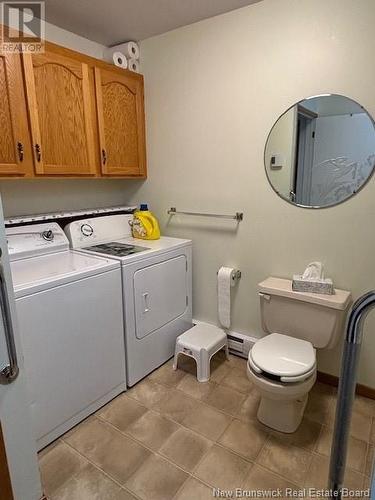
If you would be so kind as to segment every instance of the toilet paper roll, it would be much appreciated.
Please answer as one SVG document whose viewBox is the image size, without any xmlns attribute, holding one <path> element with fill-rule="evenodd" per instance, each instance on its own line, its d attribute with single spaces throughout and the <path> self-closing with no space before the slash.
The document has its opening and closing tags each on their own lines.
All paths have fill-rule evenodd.
<svg viewBox="0 0 375 500">
<path fill-rule="evenodd" d="M 128 59 L 139 59 L 140 55 L 140 51 L 139 47 L 137 43 L 133 41 L 129 41 L 115 46 L 114 49 L 119 51 L 123 53 L 127 58 Z"/>
<path fill-rule="evenodd" d="M 219 320 L 221 324 L 224 328 L 230 328 L 231 320 L 231 288 L 234 284 L 235 280 L 234 279 L 235 271 L 233 268 L 225 267 L 221 267 L 218 272 L 218 312 Z"/>
<path fill-rule="evenodd" d="M 128 69 L 134 72 L 139 72 L 140 67 L 139 62 L 138 60 L 134 59 L 129 59 L 128 62 Z"/>
<path fill-rule="evenodd" d="M 105 59 L 108 61 L 121 68 L 126 69 L 128 68 L 128 62 L 126 57 L 122 52 L 118 51 L 113 51 L 110 49 L 108 49 L 105 54 Z"/>
</svg>

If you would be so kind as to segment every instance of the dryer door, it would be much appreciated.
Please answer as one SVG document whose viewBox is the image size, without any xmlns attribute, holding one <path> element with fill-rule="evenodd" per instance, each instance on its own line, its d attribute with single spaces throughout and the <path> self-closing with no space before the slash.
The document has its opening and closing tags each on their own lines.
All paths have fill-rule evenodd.
<svg viewBox="0 0 375 500">
<path fill-rule="evenodd" d="M 141 339 L 175 319 L 184 314 L 187 307 L 188 288 L 187 277 L 187 261 L 185 255 L 181 255 L 165 261 L 154 264 L 142 269 L 137 270 L 134 274 L 134 290 L 135 310 L 136 338 Z"/>
</svg>

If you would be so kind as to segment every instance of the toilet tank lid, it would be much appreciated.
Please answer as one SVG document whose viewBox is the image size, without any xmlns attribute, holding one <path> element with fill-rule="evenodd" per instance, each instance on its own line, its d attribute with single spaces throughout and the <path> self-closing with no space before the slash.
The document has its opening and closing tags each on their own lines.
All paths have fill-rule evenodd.
<svg viewBox="0 0 375 500">
<path fill-rule="evenodd" d="M 345 310 L 349 305 L 351 301 L 351 292 L 339 289 L 334 289 L 335 293 L 332 295 L 321 294 L 302 292 L 297 292 L 292 290 L 292 280 L 270 277 L 258 284 L 258 288 L 259 292 L 271 295 L 276 295 L 302 301 L 316 304 L 340 310 Z"/>
</svg>

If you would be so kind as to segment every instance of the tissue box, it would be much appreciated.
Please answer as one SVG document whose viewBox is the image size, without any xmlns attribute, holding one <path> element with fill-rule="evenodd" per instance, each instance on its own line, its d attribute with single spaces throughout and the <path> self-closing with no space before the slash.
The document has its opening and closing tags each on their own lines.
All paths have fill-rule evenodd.
<svg viewBox="0 0 375 500">
<path fill-rule="evenodd" d="M 292 290 L 295 291 L 300 292 L 317 293 L 322 294 L 333 295 L 334 293 L 333 283 L 331 279 L 306 280 L 302 278 L 302 275 L 294 275 L 292 282 Z"/>
</svg>

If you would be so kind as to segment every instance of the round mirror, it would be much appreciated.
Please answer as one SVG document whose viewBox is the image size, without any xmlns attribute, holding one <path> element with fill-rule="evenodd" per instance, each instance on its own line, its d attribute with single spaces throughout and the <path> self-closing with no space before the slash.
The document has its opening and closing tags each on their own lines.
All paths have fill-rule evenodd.
<svg viewBox="0 0 375 500">
<path fill-rule="evenodd" d="M 373 120 L 367 111 L 356 102 L 344 96 L 332 94 L 324 94 L 302 100 L 282 114 L 271 129 L 266 143 L 264 158 L 266 171 L 269 182 L 278 195 L 297 206 L 317 208 L 333 206 L 346 200 L 360 190 L 373 174 L 375 163 L 375 130 Z"/>
</svg>

